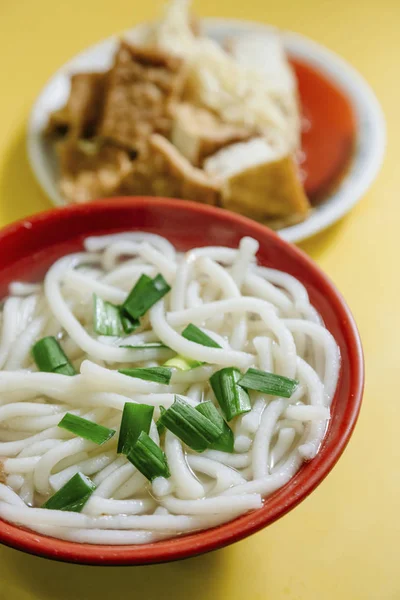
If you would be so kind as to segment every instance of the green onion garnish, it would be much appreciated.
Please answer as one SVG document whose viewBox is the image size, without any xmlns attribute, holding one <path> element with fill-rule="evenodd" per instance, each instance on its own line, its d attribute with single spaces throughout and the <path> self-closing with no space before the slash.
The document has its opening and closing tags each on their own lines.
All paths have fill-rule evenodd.
<svg viewBox="0 0 400 600">
<path fill-rule="evenodd" d="M 203 362 L 186 358 L 180 355 L 176 355 L 176 356 L 170 359 L 164 363 L 164 366 L 169 367 L 176 368 L 183 371 L 187 371 L 198 367 L 204 364 Z"/>
<path fill-rule="evenodd" d="M 129 334 L 136 330 L 139 327 L 140 323 L 139 319 L 135 319 L 131 318 L 128 314 L 124 312 L 124 311 L 120 306 L 120 314 L 121 322 L 123 329 L 126 334 Z"/>
<path fill-rule="evenodd" d="M 139 292 L 143 290 L 152 280 L 152 278 L 145 274 L 142 274 L 139 278 L 131 291 Z"/>
<path fill-rule="evenodd" d="M 159 367 L 119 369 L 118 372 L 124 375 L 149 381 L 162 384 L 169 384 L 171 377 L 171 369 L 164 366 Z"/>
<path fill-rule="evenodd" d="M 170 473 L 165 454 L 157 444 L 143 431 L 142 431 L 130 453 L 127 457 L 130 462 L 150 481 L 158 477 L 170 478 Z"/>
<path fill-rule="evenodd" d="M 198 452 L 202 452 L 208 448 L 217 441 L 221 434 L 220 428 L 181 398 L 175 395 L 175 400 L 172 406 L 166 410 L 159 420 L 161 425 L 163 425 L 183 441 L 189 447 Z"/>
<path fill-rule="evenodd" d="M 41 508 L 56 510 L 80 512 L 91 495 L 96 488 L 95 484 L 86 476 L 80 472 L 78 472 L 62 487 L 43 504 Z"/>
<path fill-rule="evenodd" d="M 232 431 L 223 418 L 217 409 L 211 401 L 205 401 L 196 406 L 196 410 L 198 411 L 216 425 L 220 430 L 220 436 L 209 448 L 213 450 L 217 450 L 225 452 L 233 452 L 234 448 L 234 436 Z"/>
<path fill-rule="evenodd" d="M 115 430 L 103 426 L 92 422 L 79 416 L 67 413 L 58 424 L 58 427 L 62 428 L 80 437 L 93 442 L 98 445 L 102 445 L 107 441 L 115 434 Z"/>
<path fill-rule="evenodd" d="M 182 336 L 189 341 L 209 347 L 221 348 L 221 346 L 207 335 L 203 331 L 193 324 L 189 324 L 182 332 Z M 184 357 L 180 355 L 176 355 L 165 363 L 165 366 L 173 367 L 185 371 L 193 369 L 205 364 L 204 362 Z"/>
<path fill-rule="evenodd" d="M 207 335 L 199 328 L 193 324 L 189 324 L 183 331 L 181 335 L 187 340 L 204 346 L 217 348 L 221 348 L 221 346 L 211 338 Z"/>
<path fill-rule="evenodd" d="M 122 305 L 121 310 L 121 319 L 124 330 L 128 334 L 132 332 L 140 325 L 140 321 L 137 317 L 133 318 L 125 309 L 124 305 Z M 151 278 L 144 274 L 138 280 L 130 294 L 132 294 L 133 290 L 137 293 L 144 289 L 147 284 L 152 281 Z"/>
<path fill-rule="evenodd" d="M 149 343 L 140 345 L 121 345 L 118 347 L 137 350 L 156 349 L 168 349 L 168 346 L 160 342 L 153 342 Z"/>
<path fill-rule="evenodd" d="M 133 332 L 140 324 L 139 319 L 132 319 L 129 314 L 125 313 L 122 308 L 102 299 L 95 294 L 94 295 L 94 328 L 95 332 L 101 335 L 115 336 L 119 336 Z"/>
<path fill-rule="evenodd" d="M 166 410 L 162 405 L 159 407 L 160 415 L 160 416 L 156 423 L 157 429 L 160 436 L 164 433 L 165 429 L 165 427 L 161 421 L 161 418 L 166 411 Z"/>
<path fill-rule="evenodd" d="M 267 372 L 252 368 L 250 368 L 242 378 L 238 382 L 241 387 L 247 389 L 258 391 L 267 394 L 286 398 L 290 398 L 295 390 L 299 383 L 298 381 L 282 376 Z"/>
<path fill-rule="evenodd" d="M 76 371 L 65 354 L 55 337 L 51 336 L 48 336 L 36 342 L 32 349 L 32 354 L 35 362 L 40 371 L 61 374 L 71 376 L 76 374 Z"/>
<path fill-rule="evenodd" d="M 121 336 L 125 332 L 121 321 L 121 315 L 119 307 L 109 302 L 102 299 L 95 294 L 93 296 L 93 313 L 94 331 L 100 335 L 111 336 Z"/>
<path fill-rule="evenodd" d="M 232 367 L 228 367 L 214 373 L 210 379 L 211 387 L 227 421 L 229 421 L 240 414 L 245 413 L 251 410 L 251 404 L 250 399 L 247 393 L 238 383 L 242 376 L 241 372 L 236 368 Z"/>
<path fill-rule="evenodd" d="M 117 451 L 118 453 L 122 453 L 128 455 L 132 450 L 141 432 L 143 431 L 149 433 L 154 410 L 154 407 L 149 405 L 126 402 L 124 406 L 121 423 Z"/>
<path fill-rule="evenodd" d="M 122 306 L 124 313 L 127 314 L 134 319 L 137 319 L 142 316 L 158 301 L 167 293 L 170 291 L 170 287 L 161 274 L 158 274 L 154 279 L 150 279 L 147 275 L 142 275 L 130 293 Z"/>
</svg>

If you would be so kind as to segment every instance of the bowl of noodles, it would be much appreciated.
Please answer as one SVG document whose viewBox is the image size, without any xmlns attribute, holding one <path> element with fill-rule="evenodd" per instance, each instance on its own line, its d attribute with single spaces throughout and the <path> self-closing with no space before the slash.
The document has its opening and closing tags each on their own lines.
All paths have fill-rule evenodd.
<svg viewBox="0 0 400 600">
<path fill-rule="evenodd" d="M 261 224 L 216 208 L 180 200 L 141 197 L 114 199 L 56 209 L 10 225 L 0 233 L 0 292 L 3 300 L 0 342 L 0 542 L 40 556 L 78 563 L 112 565 L 156 563 L 184 558 L 226 546 L 265 527 L 295 507 L 324 479 L 341 455 L 351 435 L 360 409 L 364 381 L 361 343 L 351 313 L 336 288 L 310 259 Z"/>
</svg>

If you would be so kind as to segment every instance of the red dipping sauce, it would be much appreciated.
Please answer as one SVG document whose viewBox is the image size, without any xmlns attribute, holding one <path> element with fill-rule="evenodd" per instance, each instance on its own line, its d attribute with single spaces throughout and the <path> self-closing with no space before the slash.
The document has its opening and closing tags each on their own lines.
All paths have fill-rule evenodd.
<svg viewBox="0 0 400 600">
<path fill-rule="evenodd" d="M 312 204 L 316 204 L 320 201 L 335 188 L 344 176 L 352 158 L 356 139 L 356 123 L 351 104 L 342 91 L 318 70 L 296 59 L 290 59 L 297 78 L 301 103 L 303 121 L 301 145 L 303 154 L 300 163 L 305 191 Z"/>
</svg>

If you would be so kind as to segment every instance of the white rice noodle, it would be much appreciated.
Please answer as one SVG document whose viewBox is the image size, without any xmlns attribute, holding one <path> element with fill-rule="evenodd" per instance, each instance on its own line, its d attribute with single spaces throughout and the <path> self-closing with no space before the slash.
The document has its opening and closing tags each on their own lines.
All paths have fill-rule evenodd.
<svg viewBox="0 0 400 600">
<path fill-rule="evenodd" d="M 278 464 L 288 453 L 294 441 L 296 434 L 296 430 L 293 428 L 285 427 L 279 428 L 277 440 L 272 450 L 271 455 L 271 462 L 274 466 Z"/>
<path fill-rule="evenodd" d="M 79 543 L 124 545 L 149 543 L 224 523 L 248 511 L 259 509 L 272 493 L 291 480 L 305 460 L 314 459 L 325 436 L 340 369 L 340 354 L 336 342 L 310 302 L 306 288 L 291 275 L 256 264 L 258 241 L 244 237 L 237 249 L 214 246 L 193 249 L 185 254 L 178 253 L 169 241 L 155 234 L 134 231 L 87 238 L 84 243 L 85 251 L 60 258 L 50 267 L 42 284 L 12 283 L 0 315 L 0 466 L 7 484 L 0 484 L 0 517 L 36 532 Z M 296 379 L 300 384 L 289 400 L 250 390 L 251 410 L 228 423 L 234 433 L 234 451 L 230 453 L 210 449 L 195 453 L 168 429 L 160 435 L 156 425 L 162 408 L 169 409 L 178 394 L 192 407 L 209 400 L 219 409 L 209 382 L 211 375 L 223 367 L 237 367 L 243 372 L 250 367 Z M 143 273 L 153 278 L 160 272 L 171 286 L 171 292 L 151 307 L 132 334 L 119 336 L 96 335 L 93 331 L 93 294 L 119 306 Z M 171 477 L 155 477 L 150 483 L 126 456 L 116 453 L 122 412 L 127 401 L 155 407 L 149 433 L 152 441 L 164 451 Z M 96 487 L 80 513 L 42 509 L 43 502 L 62 487 L 78 472 L 90 478 Z M 45 335 L 54 335 L 78 373 L 74 377 L 38 371 L 31 354 L 32 345 Z M 176 354 L 201 362 L 201 366 L 185 371 L 173 368 L 168 386 L 118 372 L 131 366 L 144 368 L 161 366 Z M 114 436 L 101 446 L 57 426 L 67 412 L 115 430 Z M 221 347 L 206 347 L 183 338 L 182 329 L 192 322 Z M 129 349 L 121 346 L 141 346 L 160 341 L 168 348 Z"/>
<path fill-rule="evenodd" d="M 165 437 L 165 451 L 167 458 L 169 467 L 175 483 L 175 489 L 179 498 L 186 499 L 191 499 L 202 498 L 205 494 L 204 488 L 198 479 L 194 475 L 186 461 L 181 442 L 168 430 Z"/>
<path fill-rule="evenodd" d="M 175 258 L 175 248 L 170 242 L 161 236 L 154 234 L 143 232 L 121 232 L 123 233 L 118 233 L 101 236 L 95 236 L 86 238 L 84 242 L 85 249 L 89 252 L 99 252 L 104 250 L 112 244 L 122 241 L 127 241 L 140 243 L 145 242 L 149 243 L 173 261 Z"/>
<path fill-rule="evenodd" d="M 201 346 L 185 339 L 174 330 L 167 321 L 164 311 L 164 304 L 161 300 L 150 309 L 150 321 L 153 329 L 163 343 L 174 350 L 178 353 L 191 358 L 195 357 L 198 360 L 223 366 L 235 366 L 245 368 L 251 365 L 254 359 L 252 355 L 246 353 L 233 350 L 220 349 Z M 202 306 L 197 309 L 188 309 L 197 311 L 202 309 Z"/>
<path fill-rule="evenodd" d="M 9 286 L 9 294 L 12 296 L 28 296 L 32 294 L 37 294 L 41 292 L 41 284 L 33 283 L 29 283 L 14 281 Z"/>
<path fill-rule="evenodd" d="M 198 260 L 196 266 L 200 272 L 205 273 L 209 278 L 214 288 L 220 287 L 224 297 L 229 298 L 237 298 L 241 296 L 238 286 L 234 279 L 227 270 L 217 263 L 209 258 L 205 257 Z M 235 315 L 232 328 L 232 332 L 230 338 L 230 343 L 233 349 L 238 350 L 242 350 L 246 342 L 248 334 L 247 329 L 247 320 L 246 315 Z"/>
<path fill-rule="evenodd" d="M 6 483 L 13 491 L 18 492 L 21 488 L 24 483 L 25 478 L 21 475 L 17 474 L 11 474 L 6 477 Z"/>
</svg>

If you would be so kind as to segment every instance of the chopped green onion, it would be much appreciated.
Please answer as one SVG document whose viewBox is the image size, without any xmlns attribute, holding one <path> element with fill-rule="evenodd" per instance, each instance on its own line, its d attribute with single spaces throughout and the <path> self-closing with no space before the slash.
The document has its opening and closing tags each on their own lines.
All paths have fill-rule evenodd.
<svg viewBox="0 0 400 600">
<path fill-rule="evenodd" d="M 170 349 L 166 345 L 160 342 L 153 342 L 149 343 L 140 345 L 122 345 L 118 347 L 137 350 L 158 349 Z"/>
<path fill-rule="evenodd" d="M 131 451 L 142 431 L 149 433 L 154 410 L 154 407 L 152 406 L 130 402 L 126 402 L 124 406 L 121 423 L 117 451 L 118 453 L 122 453 L 128 455 Z"/>
<path fill-rule="evenodd" d="M 234 436 L 232 431 L 223 418 L 217 409 L 211 401 L 205 401 L 196 406 L 196 410 L 198 411 L 216 425 L 220 430 L 220 436 L 213 444 L 209 446 L 210 449 L 233 453 L 234 447 Z"/>
<path fill-rule="evenodd" d="M 100 298 L 94 293 L 94 328 L 95 332 L 101 335 L 120 336 L 124 333 L 132 333 L 140 324 L 139 319 L 132 319 L 129 314 L 125 313 L 122 308 Z"/>
<path fill-rule="evenodd" d="M 216 442 L 221 434 L 221 429 L 180 397 L 175 395 L 175 400 L 173 404 L 159 419 L 161 425 L 163 425 L 183 441 L 188 446 L 198 452 L 202 452 Z"/>
<path fill-rule="evenodd" d="M 245 413 L 251 410 L 251 404 L 250 399 L 247 393 L 238 383 L 242 376 L 241 372 L 236 368 L 232 367 L 228 367 L 214 373 L 210 379 L 211 387 L 227 421 L 229 421 L 240 414 Z"/>
<path fill-rule="evenodd" d="M 124 331 L 121 320 L 121 316 L 119 307 L 109 302 L 102 299 L 95 294 L 93 294 L 93 313 L 94 331 L 100 335 L 111 336 L 121 336 Z"/>
<path fill-rule="evenodd" d="M 189 341 L 209 347 L 221 348 L 221 346 L 207 335 L 203 331 L 193 324 L 189 324 L 182 333 L 182 336 Z M 184 357 L 180 355 L 176 355 L 165 363 L 165 366 L 173 367 L 183 371 L 187 371 L 198 367 L 206 363 L 205 362 Z"/>
<path fill-rule="evenodd" d="M 132 317 L 129 311 L 125 310 L 125 303 L 120 307 L 121 311 L 121 320 L 125 333 L 130 333 L 139 327 L 140 323 L 138 317 Z M 145 288 L 148 283 L 152 281 L 150 276 L 144 274 L 139 277 L 131 293 L 135 290 L 137 294 L 138 293 Z M 129 295 L 126 301 L 125 302 L 129 299 Z"/>
<path fill-rule="evenodd" d="M 154 382 L 162 384 L 169 384 L 171 377 L 171 369 L 161 366 L 162 367 L 135 368 L 119 369 L 119 373 L 132 377 Z"/>
<path fill-rule="evenodd" d="M 142 431 L 130 453 L 127 457 L 130 462 L 150 481 L 158 477 L 170 478 L 170 473 L 165 454 L 157 444 L 143 431 Z"/>
<path fill-rule="evenodd" d="M 124 312 L 124 311 L 120 306 L 120 314 L 121 322 L 123 329 L 126 334 L 129 334 L 136 330 L 140 325 L 140 323 L 139 319 L 135 319 L 131 318 L 128 314 Z"/>
<path fill-rule="evenodd" d="M 170 287 L 161 274 L 158 274 L 154 279 L 150 279 L 147 275 L 142 275 L 130 293 L 122 306 L 124 312 L 134 319 L 136 319 L 142 316 L 171 289 Z"/>
<path fill-rule="evenodd" d="M 183 371 L 187 371 L 198 367 L 204 364 L 203 362 L 186 358 L 180 355 L 176 355 L 176 356 L 170 359 L 164 363 L 164 366 L 175 368 Z"/>
<path fill-rule="evenodd" d="M 121 320 L 125 333 L 129 334 L 136 330 L 140 323 L 139 318 L 133 318 L 125 308 L 124 304 L 120 307 L 121 313 Z M 150 282 L 151 282 L 151 278 L 144 274 L 139 278 L 133 289 L 138 293 Z"/>
<path fill-rule="evenodd" d="M 49 336 L 41 339 L 32 347 L 32 354 L 36 364 L 40 371 L 61 374 L 71 376 L 76 374 L 76 371 L 65 354 L 55 337 Z"/>
<path fill-rule="evenodd" d="M 166 409 L 161 405 L 159 408 L 160 412 L 160 416 L 156 423 L 157 429 L 160 436 L 164 433 L 165 429 L 165 427 L 161 421 L 161 418 L 166 411 Z"/>
<path fill-rule="evenodd" d="M 80 437 L 100 445 L 104 444 L 107 441 L 115 434 L 115 430 L 103 426 L 92 422 L 79 416 L 68 413 L 67 412 L 58 424 L 58 427 L 62 428 Z"/>
<path fill-rule="evenodd" d="M 56 510 L 80 512 L 91 495 L 96 488 L 95 484 L 86 476 L 80 472 L 78 472 L 62 487 L 43 504 L 41 508 Z"/>
<path fill-rule="evenodd" d="M 204 346 L 217 348 L 221 348 L 221 346 L 206 334 L 199 328 L 193 324 L 189 324 L 183 331 L 181 335 L 187 340 Z"/>
<path fill-rule="evenodd" d="M 258 391 L 262 393 L 286 398 L 290 398 L 295 390 L 299 383 L 298 381 L 282 376 L 252 368 L 250 368 L 242 378 L 238 382 L 241 387 L 247 389 Z"/>
<path fill-rule="evenodd" d="M 145 274 L 142 274 L 137 281 L 132 290 L 132 291 L 139 292 L 143 290 L 152 280 L 152 278 Z"/>
</svg>

